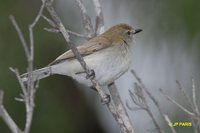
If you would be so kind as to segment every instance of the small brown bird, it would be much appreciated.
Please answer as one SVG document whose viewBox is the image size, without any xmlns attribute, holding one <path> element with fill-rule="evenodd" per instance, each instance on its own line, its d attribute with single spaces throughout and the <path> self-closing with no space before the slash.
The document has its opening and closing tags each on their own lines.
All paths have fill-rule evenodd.
<svg viewBox="0 0 200 133">
<path fill-rule="evenodd" d="M 96 78 L 100 85 L 107 85 L 111 83 L 117 79 L 127 71 L 130 65 L 130 47 L 134 35 L 142 31 L 141 29 L 135 29 L 130 26 L 126 24 L 120 24 L 112 27 L 102 34 L 91 39 L 87 42 L 82 45 L 77 47 L 78 50 L 83 57 L 85 61 L 89 68 L 94 70 Z M 86 74 L 80 64 L 75 57 L 72 51 L 68 49 L 68 51 L 59 56 L 56 60 L 51 63 L 46 67 L 33 71 L 33 80 L 39 80 L 54 74 L 66 75 L 78 81 L 78 82 L 88 86 L 92 86 L 90 80 L 86 79 Z M 26 73 L 21 76 L 24 83 L 28 80 L 28 74 Z"/>
</svg>

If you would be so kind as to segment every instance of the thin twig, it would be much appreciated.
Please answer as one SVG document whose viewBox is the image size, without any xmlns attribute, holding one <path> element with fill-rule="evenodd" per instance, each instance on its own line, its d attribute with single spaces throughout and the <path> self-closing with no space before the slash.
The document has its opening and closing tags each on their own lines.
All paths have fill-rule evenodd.
<svg viewBox="0 0 200 133">
<path fill-rule="evenodd" d="M 3 104 L 4 93 L 3 90 L 0 89 L 0 106 L 4 105 Z"/>
<path fill-rule="evenodd" d="M 71 35 L 75 35 L 73 36 L 84 38 L 88 40 L 92 38 L 91 37 L 80 34 L 69 30 L 66 31 Z"/>
<path fill-rule="evenodd" d="M 35 104 L 34 102 L 36 89 L 34 85 L 34 82 L 32 77 L 33 71 L 34 52 L 34 40 L 33 29 L 38 22 L 41 17 L 42 17 L 42 13 L 44 9 L 46 0 L 42 0 L 42 4 L 37 15 L 36 16 L 34 20 L 29 26 L 29 32 L 30 46 L 30 50 L 28 64 L 29 64 L 28 67 L 29 68 L 28 77 L 29 81 L 28 79 L 28 96 L 29 97 L 25 98 L 29 100 L 26 100 L 25 105 L 26 103 L 26 121 L 25 128 L 24 132 L 27 133 L 31 132 L 30 131 L 30 129 L 32 121 L 34 109 Z"/>
<path fill-rule="evenodd" d="M 186 99 L 189 103 L 192 109 L 192 111 L 190 111 L 171 98 L 171 97 L 164 93 L 162 89 L 160 89 L 161 93 L 170 101 L 178 107 L 183 111 L 188 114 L 191 118 L 193 122 L 194 131 L 195 133 L 199 133 L 200 129 L 200 118 L 199 109 L 197 104 L 196 95 L 196 89 L 194 79 L 192 79 L 192 102 L 186 93 L 183 89 L 179 81 L 176 81 L 177 85 L 178 83 L 179 89 L 179 91 L 180 89 Z"/>
<path fill-rule="evenodd" d="M 197 116 L 192 118 L 194 122 L 194 123 L 193 126 L 194 124 L 194 129 L 195 133 L 199 133 L 200 131 L 200 116 L 199 109 L 197 104 L 196 93 L 196 88 L 194 79 L 192 79 L 192 101 L 193 105 L 194 105 L 192 109 L 193 109 L 193 111 L 196 115 Z"/>
<path fill-rule="evenodd" d="M 134 76 L 140 85 L 142 89 L 143 89 L 153 102 L 156 106 L 160 112 L 162 114 L 163 114 L 161 110 L 160 106 L 158 102 L 154 97 L 148 90 L 145 85 L 144 85 L 142 81 L 137 75 L 134 70 L 131 70 L 131 72 Z"/>
<path fill-rule="evenodd" d="M 149 91 L 143 83 L 141 79 L 139 77 L 135 72 L 134 70 L 131 70 L 131 72 L 136 79 L 138 83 L 139 83 L 141 87 L 153 102 L 157 108 L 161 116 L 167 125 L 168 125 L 168 121 L 166 121 L 164 114 L 165 114 L 161 109 L 160 105 L 159 104 L 159 103 Z M 169 129 L 173 132 L 171 129 L 171 128 Z"/>
<path fill-rule="evenodd" d="M 95 9 L 97 15 L 95 25 L 95 34 L 96 36 L 99 30 L 99 34 L 100 34 L 104 32 L 104 20 L 102 10 L 100 3 L 100 1 L 98 0 L 93 0 L 94 5 Z"/>
<path fill-rule="evenodd" d="M 49 24 L 50 25 L 54 28 L 56 28 L 56 24 L 50 19 L 44 15 L 42 15 L 42 18 L 48 22 Z"/>
<path fill-rule="evenodd" d="M 148 104 L 143 91 L 142 87 L 140 87 L 137 83 L 133 84 L 135 85 L 134 91 L 133 93 L 130 89 L 129 92 L 130 96 L 132 100 L 138 107 L 139 108 L 147 112 L 150 117 L 152 120 L 155 126 L 156 130 L 160 133 L 164 133 L 164 132 L 159 125 L 156 120 Z"/>
<path fill-rule="evenodd" d="M 43 15 L 41 16 L 54 28 L 45 28 L 43 29 L 49 32 L 59 33 L 60 32 L 59 29 L 56 28 L 56 24 L 50 19 Z M 68 34 L 73 35 L 77 37 L 83 38 L 87 39 L 87 40 L 91 38 L 91 37 L 86 36 L 82 34 L 77 33 L 66 29 L 66 32 L 67 30 Z"/>
<path fill-rule="evenodd" d="M 20 100 L 25 102 L 26 112 L 26 119 L 25 128 L 23 132 L 25 133 L 29 133 L 32 121 L 33 114 L 34 108 L 34 102 L 36 89 L 34 85 L 34 82 L 32 78 L 33 67 L 34 53 L 34 40 L 33 29 L 38 22 L 42 15 L 45 5 L 45 0 L 42 0 L 42 4 L 39 11 L 37 15 L 33 21 L 29 26 L 29 33 L 30 49 L 29 49 L 24 37 L 16 21 L 13 16 L 10 16 L 11 21 L 13 24 L 19 36 L 26 54 L 27 59 L 28 63 L 28 82 L 27 86 L 24 85 L 22 79 L 21 81 L 20 75 L 17 69 L 11 69 L 15 74 L 20 84 L 23 94 L 23 99 L 20 99 Z M 11 130 L 13 130 L 12 128 Z"/>
<path fill-rule="evenodd" d="M 27 97 L 27 90 L 23 83 L 20 77 L 20 75 L 18 69 L 15 69 L 11 67 L 9 69 L 15 74 L 18 80 L 19 83 L 20 84 L 20 87 L 23 93 L 24 98 Z M 25 100 L 25 99 L 24 99 Z"/>
<path fill-rule="evenodd" d="M 94 36 L 94 32 L 91 20 L 87 13 L 87 11 L 82 1 L 83 0 L 76 0 L 76 2 L 78 6 L 79 7 L 83 22 L 84 27 L 89 37 L 93 37 Z"/>
<path fill-rule="evenodd" d="M 29 56 L 29 51 L 27 43 L 22 32 L 21 31 L 21 30 L 18 25 L 14 17 L 15 16 L 10 15 L 9 17 L 13 25 L 17 32 L 22 44 L 23 48 L 24 49 L 27 60 L 28 60 Z"/>
<path fill-rule="evenodd" d="M 196 114 L 200 114 L 199 111 L 198 104 L 197 106 L 196 93 L 196 88 L 194 79 L 192 79 L 192 96 L 194 108 L 194 110 Z"/>
<path fill-rule="evenodd" d="M 159 89 L 162 94 L 170 101 L 177 106 L 186 113 L 190 116 L 192 117 L 196 115 L 192 112 L 188 110 L 177 102 L 171 98 L 171 97 L 164 93 L 162 89 Z"/>
<path fill-rule="evenodd" d="M 173 126 L 172 124 L 171 126 L 172 123 L 168 116 L 165 114 L 164 115 L 165 120 L 169 123 L 169 126 L 172 132 L 172 133 L 176 133 L 176 131 Z"/>
<path fill-rule="evenodd" d="M 134 70 L 131 70 L 131 72 L 134 76 L 138 82 L 147 94 L 152 100 L 156 106 L 160 106 L 158 104 L 158 102 L 151 93 L 150 93 L 141 80 L 137 75 Z"/>
<path fill-rule="evenodd" d="M 186 93 L 181 84 L 177 79 L 176 82 L 178 86 L 178 88 L 183 94 L 186 99 L 186 101 L 188 101 L 192 109 L 194 109 L 194 105 L 191 100 Z"/>
<path fill-rule="evenodd" d="M 43 29 L 48 32 L 57 33 L 61 32 L 57 29 L 55 28 L 48 28 L 44 27 Z"/>
<path fill-rule="evenodd" d="M 3 96 L 4 94 L 2 90 L 0 90 L 0 115 L 11 131 L 13 133 L 22 133 L 22 132 L 14 121 L 11 117 L 6 110 L 3 105 Z"/>
<path fill-rule="evenodd" d="M 157 122 L 154 116 L 149 107 L 146 109 L 146 111 L 152 120 L 154 125 L 155 125 L 155 129 L 160 133 L 164 133 L 164 132 Z"/>
</svg>

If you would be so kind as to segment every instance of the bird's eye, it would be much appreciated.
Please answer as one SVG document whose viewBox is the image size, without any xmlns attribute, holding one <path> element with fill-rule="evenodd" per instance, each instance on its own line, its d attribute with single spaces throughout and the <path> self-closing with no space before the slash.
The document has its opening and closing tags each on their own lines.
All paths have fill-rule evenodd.
<svg viewBox="0 0 200 133">
<path fill-rule="evenodd" d="M 127 35 L 129 35 L 130 37 L 131 33 L 130 31 L 129 31 L 127 31 Z"/>
</svg>

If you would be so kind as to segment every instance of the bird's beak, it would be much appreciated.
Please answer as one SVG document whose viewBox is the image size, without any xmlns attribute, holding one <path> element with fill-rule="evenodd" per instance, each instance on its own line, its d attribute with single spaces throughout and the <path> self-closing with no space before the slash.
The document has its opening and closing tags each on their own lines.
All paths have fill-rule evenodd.
<svg viewBox="0 0 200 133">
<path fill-rule="evenodd" d="M 134 33 L 135 34 L 136 34 L 142 31 L 142 29 L 136 29 Z"/>
</svg>

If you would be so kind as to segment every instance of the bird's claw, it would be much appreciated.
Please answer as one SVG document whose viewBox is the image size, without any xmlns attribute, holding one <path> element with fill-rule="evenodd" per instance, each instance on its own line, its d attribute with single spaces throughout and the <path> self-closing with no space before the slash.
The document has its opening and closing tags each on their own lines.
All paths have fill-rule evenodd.
<svg viewBox="0 0 200 133">
<path fill-rule="evenodd" d="M 111 99 L 110 95 L 106 94 L 104 95 L 106 95 L 102 100 L 101 98 L 101 103 L 104 105 L 110 103 Z"/>
<path fill-rule="evenodd" d="M 92 68 L 89 72 L 89 74 L 87 74 L 86 79 L 94 79 L 95 77 L 95 73 L 93 69 Z"/>
</svg>

